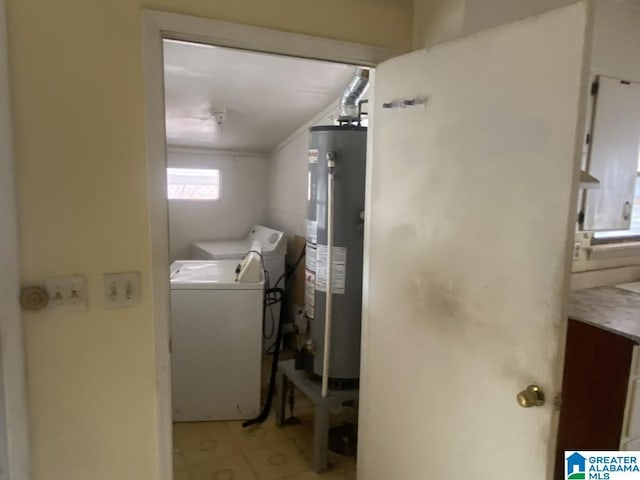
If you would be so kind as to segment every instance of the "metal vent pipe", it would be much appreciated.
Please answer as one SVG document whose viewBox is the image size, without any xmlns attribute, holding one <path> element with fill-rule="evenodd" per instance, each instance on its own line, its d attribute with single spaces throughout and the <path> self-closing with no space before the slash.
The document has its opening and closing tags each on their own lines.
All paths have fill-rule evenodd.
<svg viewBox="0 0 640 480">
<path fill-rule="evenodd" d="M 339 121 L 352 123 L 358 121 L 358 103 L 367 90 L 369 83 L 369 70 L 362 68 L 358 68 L 354 77 L 344 92 L 341 99 L 340 106 Z"/>
</svg>

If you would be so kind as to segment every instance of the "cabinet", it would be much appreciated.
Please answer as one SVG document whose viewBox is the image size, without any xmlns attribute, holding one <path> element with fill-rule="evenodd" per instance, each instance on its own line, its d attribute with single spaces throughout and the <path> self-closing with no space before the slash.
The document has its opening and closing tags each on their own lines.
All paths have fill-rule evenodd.
<svg viewBox="0 0 640 480">
<path fill-rule="evenodd" d="M 587 170 L 589 174 L 600 181 L 599 189 L 586 191 L 584 198 L 583 210 L 584 214 L 583 229 L 591 231 L 616 230 L 626 230 L 630 228 L 632 207 L 634 202 L 636 178 L 638 168 L 640 145 L 640 84 L 602 76 L 597 79 L 597 92 L 593 109 Z"/>
<path fill-rule="evenodd" d="M 626 406 L 620 446 L 620 450 L 635 451 L 640 450 L 640 351 L 640 347 L 634 346 L 632 364 L 629 381 Z"/>
<path fill-rule="evenodd" d="M 564 450 L 640 450 L 640 372 L 638 366 L 638 345 L 628 338 L 570 318 L 568 326 L 562 389 L 562 397 L 556 454 L 555 479 L 564 479 Z"/>
</svg>

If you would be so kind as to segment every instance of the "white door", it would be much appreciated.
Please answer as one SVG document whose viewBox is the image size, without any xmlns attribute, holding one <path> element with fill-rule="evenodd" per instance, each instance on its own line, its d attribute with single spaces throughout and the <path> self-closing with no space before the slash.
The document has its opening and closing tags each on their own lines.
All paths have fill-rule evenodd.
<svg viewBox="0 0 640 480">
<path fill-rule="evenodd" d="M 569 263 L 568 241 L 575 221 L 580 117 L 587 83 L 582 74 L 587 8 L 581 2 L 534 17 L 393 59 L 377 68 L 368 183 L 368 215 L 363 332 L 363 362 L 358 479 L 365 480 L 463 479 L 536 480 L 550 478 L 555 432 L 554 397 L 559 393 L 565 324 L 564 301 L 568 291 Z M 544 407 L 520 408 L 515 395 L 532 383 L 540 386 L 547 397 Z M 383 104 L 423 95 L 427 97 L 426 107 L 384 108 Z"/>
</svg>

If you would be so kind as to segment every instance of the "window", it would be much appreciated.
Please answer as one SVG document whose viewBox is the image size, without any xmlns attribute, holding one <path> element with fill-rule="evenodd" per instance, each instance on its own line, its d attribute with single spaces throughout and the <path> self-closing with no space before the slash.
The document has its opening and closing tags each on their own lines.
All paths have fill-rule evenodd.
<svg viewBox="0 0 640 480">
<path fill-rule="evenodd" d="M 629 230 L 616 231 L 594 232 L 594 239 L 623 239 L 627 237 L 636 237 L 640 236 L 640 154 L 639 156 L 639 160 L 636 179 L 634 200 L 633 202 L 631 223 Z"/>
<path fill-rule="evenodd" d="M 169 168 L 167 169 L 168 199 L 192 200 L 218 200 L 220 197 L 220 173 L 218 169 Z"/>
</svg>

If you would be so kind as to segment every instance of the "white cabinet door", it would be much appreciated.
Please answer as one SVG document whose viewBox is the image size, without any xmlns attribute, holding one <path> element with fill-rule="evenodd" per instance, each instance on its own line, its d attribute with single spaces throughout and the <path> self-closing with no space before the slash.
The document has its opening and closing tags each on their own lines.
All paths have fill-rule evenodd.
<svg viewBox="0 0 640 480">
<path fill-rule="evenodd" d="M 578 124 L 583 121 L 579 106 L 586 103 L 583 72 L 586 8 L 582 2 L 384 62 L 376 71 L 368 173 L 362 367 L 358 478 L 365 480 L 447 479 L 542 480 L 550 477 L 555 430 L 553 401 L 560 388 L 565 315 L 564 310 L 569 278 L 569 244 L 576 208 L 573 190 L 579 173 Z M 532 383 L 540 386 L 548 398 L 543 407 L 520 408 L 515 395 Z M 426 105 L 386 108 L 420 96 L 427 96 Z"/>
<path fill-rule="evenodd" d="M 584 210 L 584 230 L 627 230 L 631 222 L 631 212 L 634 201 L 636 179 L 639 157 L 640 135 L 640 84 L 600 76 L 595 108 L 588 172 L 600 181 L 600 189 L 586 191 Z"/>
</svg>

